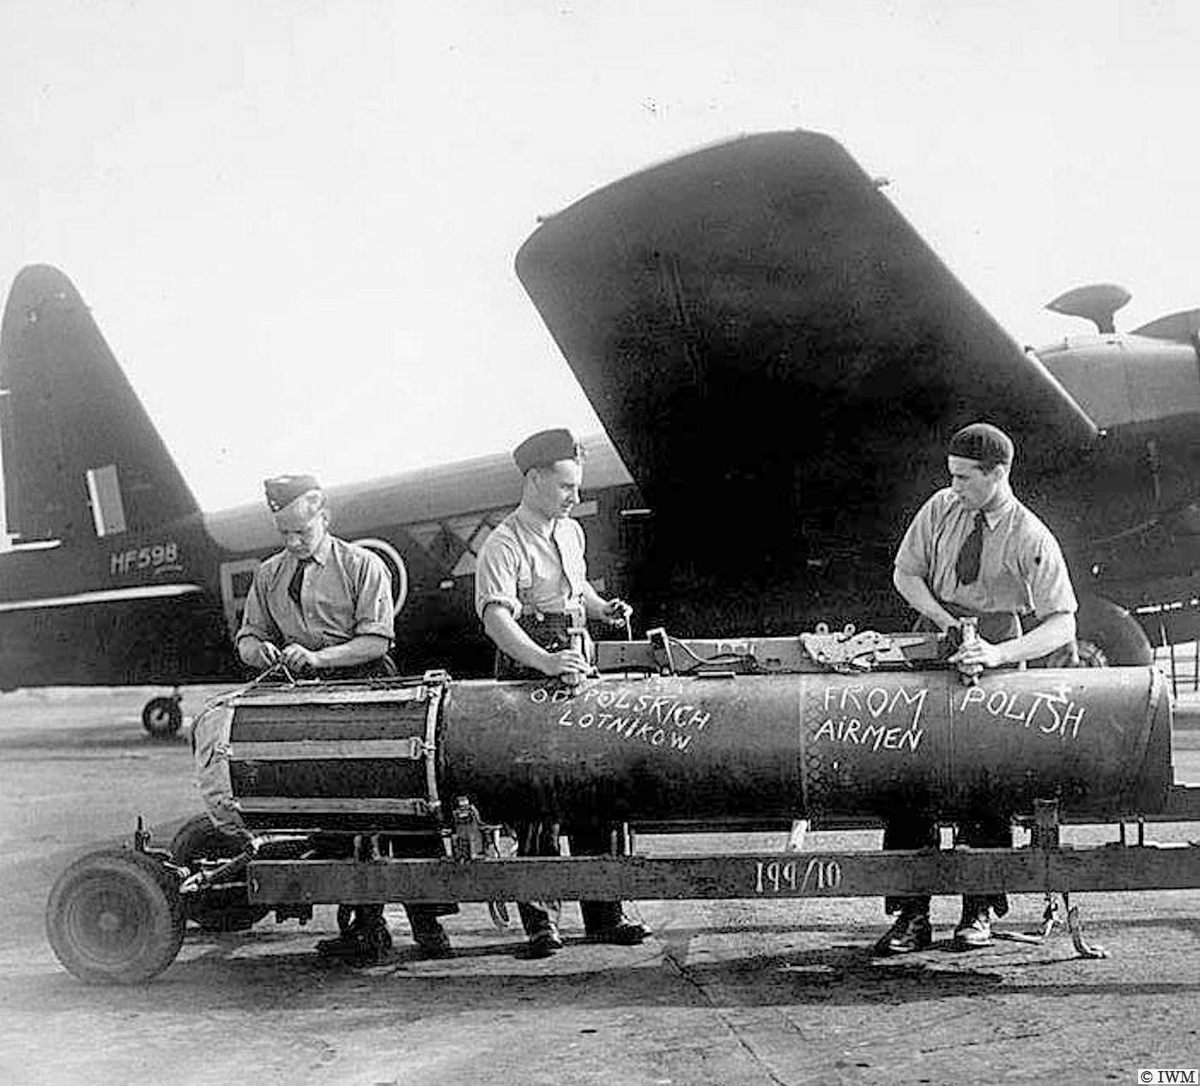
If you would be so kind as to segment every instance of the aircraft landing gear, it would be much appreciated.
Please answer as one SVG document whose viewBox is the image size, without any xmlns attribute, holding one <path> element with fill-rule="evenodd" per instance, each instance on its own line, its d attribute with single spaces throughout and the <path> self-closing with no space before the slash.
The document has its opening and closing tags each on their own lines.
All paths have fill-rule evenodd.
<svg viewBox="0 0 1200 1086">
<path fill-rule="evenodd" d="M 1077 638 L 1081 665 L 1092 667 L 1129 666 L 1147 666 L 1153 663 L 1153 652 L 1143 628 L 1125 609 L 1102 597 L 1085 595 L 1081 597 L 1077 617 Z"/>
<path fill-rule="evenodd" d="M 178 732 L 182 724 L 181 693 L 177 690 L 172 695 L 153 698 L 144 706 L 142 713 L 142 725 L 152 738 L 159 739 L 169 738 Z"/>
</svg>

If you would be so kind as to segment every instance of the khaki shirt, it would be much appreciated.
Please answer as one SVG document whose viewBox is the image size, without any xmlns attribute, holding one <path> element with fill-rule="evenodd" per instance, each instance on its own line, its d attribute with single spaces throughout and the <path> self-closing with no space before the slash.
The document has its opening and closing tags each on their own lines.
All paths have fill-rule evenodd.
<svg viewBox="0 0 1200 1086">
<path fill-rule="evenodd" d="M 546 520 L 523 504 L 504 518 L 489 535 L 480 551 L 476 564 L 475 601 L 476 611 L 481 620 L 487 607 L 494 603 L 506 607 L 518 621 L 523 615 L 585 613 L 581 594 L 586 583 L 585 541 L 581 524 L 569 517 Z"/>
<path fill-rule="evenodd" d="M 367 550 L 327 534 L 315 553 L 303 582 L 299 608 L 287 593 L 289 584 L 299 560 L 286 550 L 267 558 L 256 570 L 237 640 L 250 635 L 281 647 L 293 642 L 313 651 L 346 642 L 359 635 L 374 635 L 393 640 L 394 625 L 389 573 L 380 557 Z"/>
<path fill-rule="evenodd" d="M 1014 497 L 998 509 L 986 513 L 979 577 L 970 585 L 959 584 L 956 565 L 960 549 L 974 527 L 976 512 L 965 507 L 950 487 L 937 491 L 916 514 L 897 550 L 894 566 L 903 573 L 920 577 L 939 600 L 979 613 L 1003 612 L 1035 616 L 1040 620 L 1056 612 L 1074 613 L 1078 606 L 1059 544 L 1042 521 Z"/>
</svg>

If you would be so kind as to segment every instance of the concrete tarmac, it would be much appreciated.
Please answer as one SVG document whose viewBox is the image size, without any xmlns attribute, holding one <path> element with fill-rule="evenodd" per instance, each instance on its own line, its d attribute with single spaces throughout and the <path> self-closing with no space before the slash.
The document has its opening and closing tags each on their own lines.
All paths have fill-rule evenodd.
<svg viewBox="0 0 1200 1086">
<path fill-rule="evenodd" d="M 1200 1066 L 1200 891 L 1077 895 L 1090 938 L 1111 950 L 1108 960 L 1079 960 L 1065 932 L 1036 947 L 1008 941 L 968 955 L 948 950 L 959 902 L 945 897 L 934 900 L 935 947 L 901 959 L 873 960 L 867 950 L 887 924 L 876 900 L 642 902 L 633 907 L 656 934 L 639 948 L 584 945 L 577 907 L 565 909 L 566 950 L 546 962 L 524 959 L 520 930 L 497 931 L 483 905 L 466 905 L 445 923 L 458 953 L 446 962 L 410 958 L 403 909 L 387 910 L 400 954 L 389 965 L 363 970 L 321 964 L 312 945 L 335 928 L 332 908 L 319 908 L 312 924 L 262 922 L 249 932 L 218 936 L 190 930 L 178 959 L 156 981 L 137 987 L 91 987 L 61 968 L 45 940 L 43 911 L 50 885 L 73 857 L 130 837 L 139 812 L 164 846 L 182 820 L 199 811 L 186 738 L 155 743 L 141 729 L 139 712 L 149 690 L 53 690 L 0 696 L 0 1081 L 7 1084 L 286 1083 L 690 1084 L 1135 1082 L 1138 1068 Z M 1176 781 L 1200 785 L 1200 698 L 1188 696 L 1176 725 Z M 783 848 L 780 834 L 713 838 L 640 838 L 639 850 L 652 852 Z M 1044 904 L 1040 896 L 1020 895 L 999 929 L 1036 931 Z M 810 848 L 876 847 L 879 833 L 809 835 Z M 1195 841 L 1200 825 L 1150 826 L 1151 840 Z M 1114 840 L 1114 829 L 1067 829 L 1067 841 Z M 189 716 L 214 692 L 189 690 L 183 706 Z"/>
</svg>

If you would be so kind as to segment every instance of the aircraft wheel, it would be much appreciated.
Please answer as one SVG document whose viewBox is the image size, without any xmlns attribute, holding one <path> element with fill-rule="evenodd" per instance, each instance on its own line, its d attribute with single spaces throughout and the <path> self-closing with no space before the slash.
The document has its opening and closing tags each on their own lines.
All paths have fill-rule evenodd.
<svg viewBox="0 0 1200 1086">
<path fill-rule="evenodd" d="M 165 969 L 175 958 L 181 946 L 184 929 L 183 910 L 175 877 L 149 855 L 126 849 L 111 849 L 85 856 L 68 867 L 53 885 L 47 904 L 46 929 L 51 948 L 64 967 L 83 982 L 98 984 L 133 984 L 147 981 Z"/>
<path fill-rule="evenodd" d="M 1097 597 L 1085 597 L 1081 600 L 1077 621 L 1077 636 L 1081 664 L 1093 667 L 1118 666 L 1146 666 L 1153 663 L 1154 657 L 1148 638 L 1140 625 L 1127 610 L 1108 600 Z"/>
<path fill-rule="evenodd" d="M 232 885 L 183 895 L 185 917 L 206 931 L 227 932 L 247 930 L 270 911 L 267 906 L 253 905 L 248 898 L 248 890 L 244 874 Z M 206 815 L 199 815 L 186 822 L 177 832 L 170 845 L 172 862 L 196 872 L 204 860 L 215 862 L 235 858 L 244 848 L 238 839 L 219 830 Z"/>
<path fill-rule="evenodd" d="M 157 697 L 150 700 L 142 710 L 142 724 L 150 736 L 157 739 L 168 738 L 177 733 L 182 724 L 182 712 L 179 699 L 175 697 Z"/>
</svg>

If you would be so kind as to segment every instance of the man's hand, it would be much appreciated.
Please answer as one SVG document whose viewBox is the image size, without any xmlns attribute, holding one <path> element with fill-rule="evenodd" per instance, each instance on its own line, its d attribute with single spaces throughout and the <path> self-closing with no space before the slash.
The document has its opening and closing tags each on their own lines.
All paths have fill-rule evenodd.
<svg viewBox="0 0 1200 1086">
<path fill-rule="evenodd" d="M 275 665 L 282 657 L 281 650 L 273 643 L 259 640 L 255 652 L 255 659 L 251 661 L 251 665 L 265 671 Z"/>
<path fill-rule="evenodd" d="M 604 621 L 611 625 L 618 626 L 625 624 L 632 615 L 633 609 L 631 605 L 618 598 L 612 598 L 605 603 L 601 616 Z"/>
<path fill-rule="evenodd" d="M 998 667 L 1007 663 L 1002 648 L 978 637 L 972 644 L 963 646 L 949 658 L 950 662 L 956 664 L 964 674 L 978 674 L 981 669 Z"/>
<path fill-rule="evenodd" d="M 565 649 L 559 652 L 547 653 L 545 661 L 539 665 L 541 670 L 549 676 L 570 677 L 580 677 L 588 675 L 591 671 L 591 667 L 582 653 L 575 649 Z"/>
<path fill-rule="evenodd" d="M 282 658 L 287 667 L 294 672 L 316 671 L 319 665 L 316 653 L 296 643 L 290 643 L 282 650 Z"/>
</svg>

